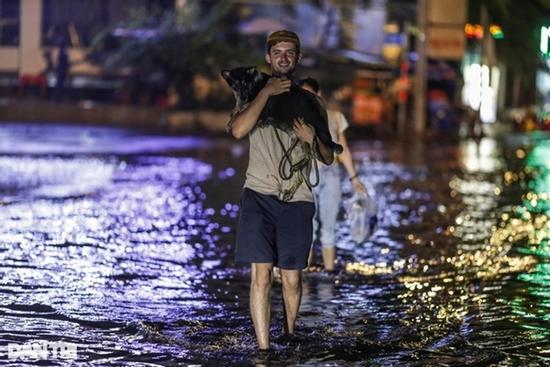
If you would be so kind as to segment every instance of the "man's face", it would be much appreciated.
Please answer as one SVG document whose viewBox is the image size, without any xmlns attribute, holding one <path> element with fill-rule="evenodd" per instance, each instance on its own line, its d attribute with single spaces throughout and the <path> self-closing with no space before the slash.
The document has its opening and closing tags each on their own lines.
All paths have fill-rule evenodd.
<svg viewBox="0 0 550 367">
<path fill-rule="evenodd" d="M 276 76 L 286 76 L 292 74 L 301 56 L 293 42 L 280 42 L 271 47 L 270 52 L 266 56 L 266 62 L 271 65 L 272 74 Z"/>
</svg>

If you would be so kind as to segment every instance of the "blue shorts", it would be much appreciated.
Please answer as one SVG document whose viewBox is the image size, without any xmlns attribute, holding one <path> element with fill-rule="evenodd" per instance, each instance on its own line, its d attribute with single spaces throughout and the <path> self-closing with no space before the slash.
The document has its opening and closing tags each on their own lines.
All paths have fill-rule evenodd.
<svg viewBox="0 0 550 367">
<path fill-rule="evenodd" d="M 271 263 L 282 269 L 303 269 L 307 267 L 307 261 L 312 241 L 312 220 L 315 210 L 314 203 L 305 201 L 287 202 L 280 201 L 275 195 L 265 195 L 246 188 L 242 192 L 239 222 L 237 230 L 236 251 L 236 261 L 246 263 Z"/>
</svg>

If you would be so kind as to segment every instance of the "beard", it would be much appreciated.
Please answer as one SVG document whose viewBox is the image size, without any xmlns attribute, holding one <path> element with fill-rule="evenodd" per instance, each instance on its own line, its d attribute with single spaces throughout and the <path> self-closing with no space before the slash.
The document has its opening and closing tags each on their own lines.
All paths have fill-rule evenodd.
<svg viewBox="0 0 550 367">
<path fill-rule="evenodd" d="M 284 76 L 289 77 L 294 73 L 296 67 L 296 63 L 292 65 L 285 67 L 283 67 L 279 66 L 275 67 L 271 64 L 271 71 L 273 76 L 278 77 Z"/>
</svg>

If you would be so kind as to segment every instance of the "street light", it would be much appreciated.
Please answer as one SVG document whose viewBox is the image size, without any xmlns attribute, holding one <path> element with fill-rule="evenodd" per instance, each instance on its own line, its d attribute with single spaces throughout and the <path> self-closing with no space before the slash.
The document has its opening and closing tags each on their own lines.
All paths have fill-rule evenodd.
<svg viewBox="0 0 550 367">
<path fill-rule="evenodd" d="M 545 55 L 545 56 L 549 56 L 549 52 L 550 32 L 550 26 L 543 26 L 542 25 L 540 35 L 541 33 L 540 48 L 541 53 Z"/>
</svg>

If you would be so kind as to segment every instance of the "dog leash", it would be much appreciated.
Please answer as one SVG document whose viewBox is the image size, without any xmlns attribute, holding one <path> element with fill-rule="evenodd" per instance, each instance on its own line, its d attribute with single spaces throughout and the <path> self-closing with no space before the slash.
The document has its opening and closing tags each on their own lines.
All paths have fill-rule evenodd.
<svg viewBox="0 0 550 367">
<path fill-rule="evenodd" d="M 292 198 L 302 182 L 305 182 L 310 190 L 314 187 L 318 185 L 320 180 L 317 160 L 315 154 L 317 148 L 317 140 L 315 137 L 312 144 L 306 150 L 306 156 L 294 164 L 292 158 L 292 153 L 297 147 L 300 142 L 297 138 L 291 145 L 288 150 L 285 147 L 280 136 L 277 128 L 274 128 L 276 136 L 283 152 L 283 155 L 279 163 L 279 175 L 283 180 L 287 181 L 292 179 L 295 173 L 300 174 L 289 189 L 283 191 L 282 201 L 288 201 Z M 314 183 L 311 182 L 311 174 L 313 168 L 316 177 Z"/>
</svg>

